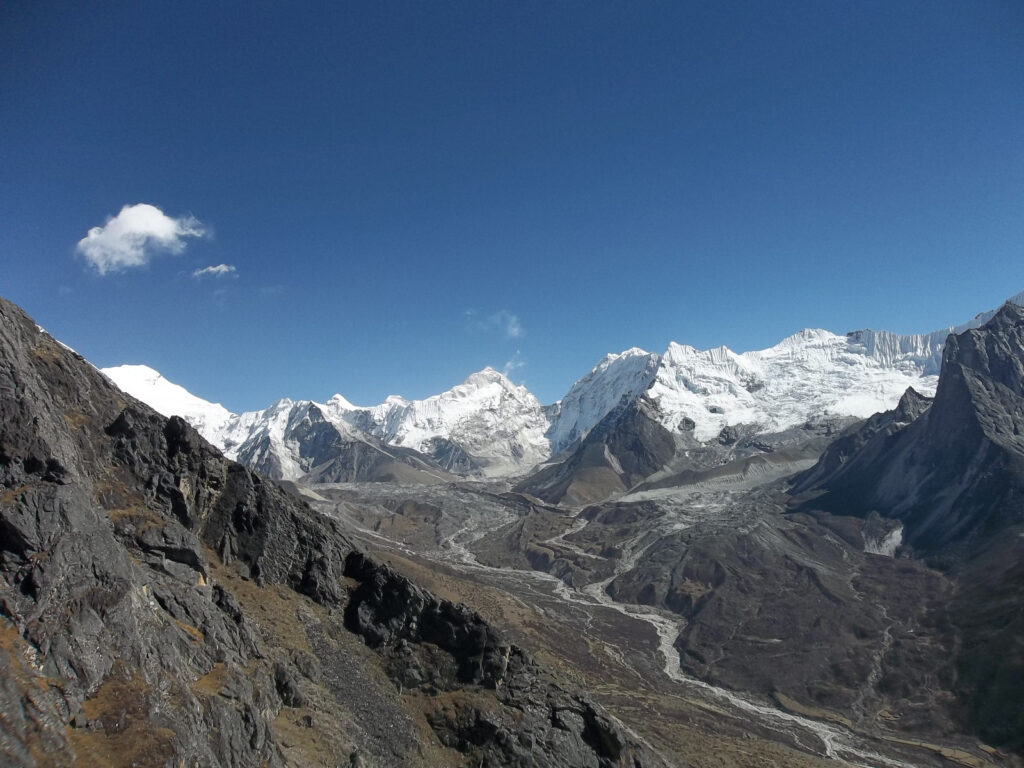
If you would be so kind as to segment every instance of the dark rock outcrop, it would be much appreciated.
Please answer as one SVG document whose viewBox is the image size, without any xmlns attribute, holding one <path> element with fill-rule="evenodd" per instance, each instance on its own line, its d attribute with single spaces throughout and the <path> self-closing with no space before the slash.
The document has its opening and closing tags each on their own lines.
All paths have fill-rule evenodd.
<svg viewBox="0 0 1024 768">
<path fill-rule="evenodd" d="M 346 609 L 345 624 L 383 654 L 390 674 L 402 688 L 437 694 L 426 717 L 442 743 L 470 756 L 472 765 L 519 766 L 530 768 L 589 766 L 594 768 L 639 767 L 662 764 L 645 755 L 623 730 L 589 701 L 564 689 L 519 648 L 511 644 L 465 606 L 441 600 L 412 584 L 407 578 L 359 553 L 351 554 L 345 574 L 359 583 Z M 492 692 L 500 707 L 488 706 L 487 700 L 472 691 L 480 688 Z"/>
<path fill-rule="evenodd" d="M 206 547 L 220 546 L 250 572 L 286 582 L 332 580 L 332 557 L 340 571 L 347 547 L 342 538 L 285 551 L 269 545 L 274 535 L 312 530 L 298 514 L 290 515 L 283 493 L 219 457 L 182 420 L 166 420 L 124 397 L 90 366 L 41 332 L 14 306 L 0 302 L 0 572 L 0 621 L 5 665 L 12 669 L 1 710 L 24 715 L 17 729 L 6 729 L 2 741 L 5 761 L 12 765 L 133 762 L 159 766 L 175 757 L 203 764 L 284 763 L 265 714 L 281 705 L 272 685 L 261 685 L 266 675 L 258 640 L 229 594 L 211 583 Z M 235 673 L 255 661 L 245 685 L 233 699 L 196 693 L 195 683 L 217 669 Z"/>
<path fill-rule="evenodd" d="M 836 513 L 864 515 L 873 510 L 906 523 L 906 542 L 929 556 L 962 556 L 986 540 L 1024 522 L 1024 308 L 1008 303 L 986 325 L 949 338 L 945 347 L 942 370 L 934 403 L 926 411 L 908 401 L 909 393 L 894 413 L 882 414 L 846 438 L 849 445 L 837 445 L 823 456 L 820 464 L 795 480 L 794 492 L 816 494 L 802 506 Z"/>
</svg>

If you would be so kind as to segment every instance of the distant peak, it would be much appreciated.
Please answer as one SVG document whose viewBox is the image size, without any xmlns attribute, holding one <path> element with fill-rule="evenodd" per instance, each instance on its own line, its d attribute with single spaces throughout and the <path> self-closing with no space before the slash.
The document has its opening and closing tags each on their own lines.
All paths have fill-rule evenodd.
<svg viewBox="0 0 1024 768">
<path fill-rule="evenodd" d="M 345 410 L 355 410 L 358 408 L 339 393 L 335 393 L 326 403 L 336 409 Z"/>
<path fill-rule="evenodd" d="M 807 344 L 819 341 L 824 341 L 835 338 L 836 334 L 828 330 L 817 328 L 805 328 L 783 339 L 775 346 L 783 348 L 803 346 Z"/>
<path fill-rule="evenodd" d="M 618 354 L 612 354 L 606 355 L 607 359 L 616 359 L 640 356 L 648 356 L 652 354 L 638 347 L 632 347 L 625 350 Z"/>
<path fill-rule="evenodd" d="M 468 376 L 463 383 L 464 385 L 480 387 L 493 383 L 499 383 L 504 385 L 513 386 L 509 379 L 503 374 L 492 367 L 488 366 L 483 369 Z"/>
<path fill-rule="evenodd" d="M 1024 316 L 1024 299 L 1020 302 L 1012 300 L 1008 300 L 982 328 L 986 328 L 996 320 L 1003 320 L 1007 318 L 1011 319 L 1014 323 L 1019 322 L 1020 318 Z"/>
<path fill-rule="evenodd" d="M 699 351 L 694 347 L 687 344 L 681 344 L 674 341 L 670 341 L 666 350 L 666 356 L 691 356 L 697 353 Z"/>
</svg>

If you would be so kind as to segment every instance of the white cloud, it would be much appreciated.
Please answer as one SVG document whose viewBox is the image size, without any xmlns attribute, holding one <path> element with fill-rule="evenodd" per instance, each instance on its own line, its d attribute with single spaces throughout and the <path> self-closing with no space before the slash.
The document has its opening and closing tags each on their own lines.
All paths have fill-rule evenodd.
<svg viewBox="0 0 1024 768">
<path fill-rule="evenodd" d="M 476 331 L 499 331 L 508 339 L 522 338 L 525 334 L 525 330 L 518 316 L 507 310 L 500 310 L 486 317 L 478 317 L 475 310 L 470 309 L 465 312 L 467 323 L 469 328 Z"/>
<path fill-rule="evenodd" d="M 161 251 L 179 254 L 186 246 L 184 238 L 205 236 L 207 230 L 199 221 L 190 215 L 177 218 L 168 217 L 157 207 L 147 204 L 125 205 L 115 217 L 109 218 L 102 227 L 93 227 L 77 245 L 78 252 L 101 274 L 146 265 L 154 253 Z"/>
<path fill-rule="evenodd" d="M 525 335 L 525 331 L 518 316 L 505 310 L 502 310 L 492 316 L 491 320 L 502 330 L 507 338 L 520 338 Z"/>
<path fill-rule="evenodd" d="M 520 350 L 516 350 L 515 354 L 505 364 L 502 371 L 503 375 L 510 379 L 515 372 L 525 367 L 526 363 L 521 356 Z"/>
<path fill-rule="evenodd" d="M 218 277 L 237 276 L 237 269 L 233 265 L 219 264 L 220 265 L 210 266 L 195 270 L 191 275 L 196 278 L 211 277 Z"/>
</svg>

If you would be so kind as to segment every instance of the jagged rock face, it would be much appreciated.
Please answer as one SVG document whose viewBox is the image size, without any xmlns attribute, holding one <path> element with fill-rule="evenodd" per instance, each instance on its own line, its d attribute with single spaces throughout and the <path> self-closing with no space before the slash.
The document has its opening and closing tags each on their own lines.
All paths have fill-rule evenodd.
<svg viewBox="0 0 1024 768">
<path fill-rule="evenodd" d="M 568 693 L 550 679 L 526 654 L 506 641 L 467 608 L 437 599 L 390 569 L 356 553 L 349 558 L 346 574 L 360 582 L 346 609 L 345 620 L 348 627 L 365 638 L 371 647 L 384 649 L 390 673 L 405 689 L 433 691 L 459 691 L 468 683 L 492 690 L 504 706 L 504 712 L 483 712 L 473 701 L 454 698 L 428 714 L 429 722 L 443 743 L 473 756 L 470 765 L 522 766 L 528 768 L 583 766 L 606 768 L 655 766 L 628 738 L 621 729 L 586 700 Z M 448 653 L 448 663 L 438 663 L 438 650 Z"/>
<path fill-rule="evenodd" d="M 945 349 L 942 372 L 934 403 L 914 419 L 916 408 L 904 401 L 894 414 L 880 416 L 847 438 L 851 445 L 838 445 L 825 454 L 820 464 L 795 481 L 794 491 L 818 493 L 804 506 L 847 514 L 866 514 L 871 510 L 905 521 L 908 543 L 931 555 L 954 550 L 964 551 L 1024 520 L 1024 351 L 1024 308 L 1008 303 L 985 326 L 950 337 Z"/>
<path fill-rule="evenodd" d="M 938 390 L 931 406 L 914 417 L 919 408 L 905 407 L 880 416 L 824 455 L 820 463 L 796 480 L 794 507 L 805 510 L 826 510 L 863 516 L 874 513 L 903 522 L 906 543 L 955 579 L 956 591 L 950 603 L 950 620 L 962 635 L 959 641 L 957 691 L 966 719 L 988 739 L 1020 749 L 1024 742 L 1024 716 L 1019 693 L 1024 674 L 1024 592 L 1020 589 L 1024 552 L 1024 308 L 1008 303 L 983 326 L 949 338 L 946 344 Z"/>
<path fill-rule="evenodd" d="M 193 590 L 206 573 L 195 568 L 199 542 L 172 513 L 142 534 L 146 508 L 144 495 L 134 498 L 120 489 L 118 473 L 113 470 L 112 447 L 93 423 L 116 425 L 121 437 L 137 435 L 126 418 L 118 422 L 120 404 L 86 366 L 68 366 L 65 353 L 7 306 L 3 306 L 3 398 L 1 406 L 0 469 L 3 485 L 3 621 L 5 666 L 13 672 L 2 711 L 25 714 L 3 742 L 8 764 L 33 765 L 48 756 L 57 764 L 68 763 L 101 726 L 106 732 L 108 711 L 90 711 L 82 704 L 112 697 L 132 702 L 136 711 L 145 712 L 156 697 L 169 714 L 144 724 L 152 727 L 146 748 L 161 760 L 178 752 L 207 761 L 227 758 L 234 738 L 226 736 L 227 744 L 210 746 L 194 737 L 212 724 L 174 669 L 204 675 L 218 660 L 175 623 L 165 605 L 183 617 Z M 187 626 L 199 635 L 202 620 L 218 629 L 226 658 L 239 661 L 250 656 L 242 630 L 208 598 Z M 255 715 L 257 703 L 251 695 L 233 723 L 230 711 L 218 712 L 226 734 L 245 735 L 247 719 L 261 730 L 253 756 L 278 765 L 283 763 L 266 736 L 266 722 Z M 108 479 L 98 491 L 122 511 L 123 528 L 139 529 L 138 564 L 119 540 L 115 522 L 93 499 L 92 474 Z M 124 738 L 142 736 L 133 712 L 118 712 Z M 155 682 L 166 672 L 177 684 L 165 693 L 154 693 Z M 151 491 L 154 497 L 171 489 L 156 476 Z"/>
<path fill-rule="evenodd" d="M 174 757 L 207 765 L 285 764 L 264 712 L 279 710 L 282 703 L 258 643 L 232 595 L 213 581 L 207 551 L 215 550 L 250 577 L 288 585 L 327 603 L 338 602 L 347 542 L 327 525 L 313 524 L 282 491 L 217 455 L 181 418 L 168 421 L 126 398 L 89 366 L 42 333 L 12 305 L 0 302 L 0 531 L 0 604 L 4 665 L 10 672 L 3 696 L 5 764 L 162 764 Z M 195 684 L 212 673 L 234 681 L 233 696 L 204 696 Z M 281 539 L 303 542 L 287 551 L 276 545 Z"/>
<path fill-rule="evenodd" d="M 468 610 L 405 584 L 395 586 L 340 533 L 337 526 L 266 480 L 219 455 L 182 418 L 165 419 L 112 387 L 96 370 L 40 331 L 19 309 L 0 299 L 0 761 L 5 765 L 163 766 L 408 765 L 508 764 L 507 756 L 523 756 L 523 765 L 614 766 L 635 755 L 637 765 L 656 765 L 589 704 L 569 694 Z M 388 622 L 399 615 L 417 616 L 418 632 L 403 620 L 401 637 L 423 678 L 446 682 L 427 694 L 425 707 L 400 693 L 406 671 L 395 663 L 391 645 L 372 651 Z M 536 708 L 536 742 L 516 748 L 514 725 L 527 695 Z M 539 737 L 554 727 L 565 701 L 566 740 Z M 361 620 L 346 628 L 348 615 Z M 385 614 L 375 605 L 388 600 Z"/>
</svg>

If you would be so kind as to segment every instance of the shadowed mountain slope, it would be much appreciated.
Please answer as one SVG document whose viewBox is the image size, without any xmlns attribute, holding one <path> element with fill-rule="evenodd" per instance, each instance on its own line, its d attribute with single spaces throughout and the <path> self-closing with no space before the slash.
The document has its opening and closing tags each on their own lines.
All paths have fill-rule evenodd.
<svg viewBox="0 0 1024 768">
<path fill-rule="evenodd" d="M 1008 302 L 984 326 L 951 336 L 946 343 L 938 389 L 929 408 L 909 391 L 897 411 L 879 415 L 837 441 L 815 466 L 795 479 L 793 507 L 812 513 L 818 510 L 864 517 L 874 514 L 901 521 L 906 544 L 929 562 L 949 574 L 957 586 L 949 607 L 949 620 L 963 634 L 957 651 L 956 689 L 966 717 L 984 737 L 1022 749 L 1024 741 L 1024 573 L 1024 308 Z"/>
<path fill-rule="evenodd" d="M 804 505 L 837 513 L 864 515 L 872 510 L 905 522 L 907 543 L 929 555 L 970 554 L 971 548 L 1024 522 L 1024 308 L 1008 303 L 985 326 L 950 337 L 946 344 L 942 372 L 933 405 L 925 410 L 909 405 L 909 392 L 893 414 L 876 417 L 827 450 L 818 465 L 796 479 L 792 492 L 817 494 Z M 887 420 L 880 430 L 877 419 Z"/>
</svg>

